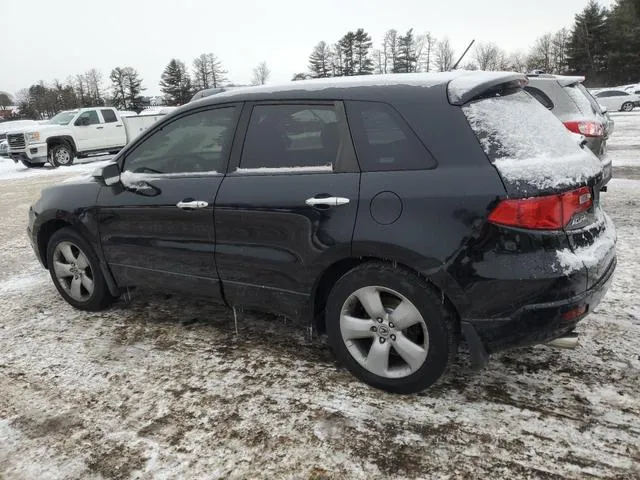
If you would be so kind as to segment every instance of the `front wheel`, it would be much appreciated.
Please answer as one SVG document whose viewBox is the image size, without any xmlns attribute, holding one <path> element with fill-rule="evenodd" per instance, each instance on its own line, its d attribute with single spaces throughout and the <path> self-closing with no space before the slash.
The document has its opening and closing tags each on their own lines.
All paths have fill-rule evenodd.
<svg viewBox="0 0 640 480">
<path fill-rule="evenodd" d="M 88 242 L 72 228 L 67 227 L 59 230 L 53 234 L 48 244 L 47 253 L 47 263 L 51 278 L 59 293 L 69 304 L 78 309 L 89 311 L 97 311 L 105 309 L 113 303 L 115 299 L 110 293 L 99 266 L 99 260 Z"/>
<path fill-rule="evenodd" d="M 62 144 L 60 145 L 56 145 L 51 151 L 51 161 L 52 165 L 56 167 L 63 166 L 69 166 L 73 164 L 74 158 L 74 152 L 68 145 Z"/>
<path fill-rule="evenodd" d="M 630 112 L 634 109 L 635 105 L 631 102 L 626 102 L 622 105 L 621 110 L 625 112 Z"/>
<path fill-rule="evenodd" d="M 354 376 L 374 387 L 395 393 L 415 393 L 423 390 L 435 383 L 446 371 L 456 354 L 459 338 L 455 317 L 443 304 L 440 295 L 436 294 L 422 278 L 409 270 L 378 262 L 370 262 L 355 268 L 339 279 L 329 295 L 326 311 L 326 323 L 330 342 L 337 357 Z"/>
</svg>

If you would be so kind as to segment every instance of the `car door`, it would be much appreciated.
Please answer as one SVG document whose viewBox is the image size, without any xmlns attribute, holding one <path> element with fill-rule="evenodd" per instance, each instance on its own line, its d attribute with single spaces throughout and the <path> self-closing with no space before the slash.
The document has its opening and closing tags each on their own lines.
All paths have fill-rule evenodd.
<svg viewBox="0 0 640 480">
<path fill-rule="evenodd" d="M 80 114 L 73 124 L 74 137 L 76 141 L 78 151 L 89 151 L 94 150 L 100 147 L 101 140 L 104 136 L 104 126 L 98 114 L 97 110 L 86 110 Z"/>
<path fill-rule="evenodd" d="M 104 130 L 104 148 L 119 147 L 123 147 L 126 143 L 126 134 L 122 120 L 117 116 L 114 110 L 109 108 L 110 109 L 99 109 L 103 120 Z"/>
<path fill-rule="evenodd" d="M 101 244 L 105 258 L 119 285 L 146 286 L 199 294 L 215 299 L 221 297 L 214 256 L 215 241 L 213 210 L 215 198 L 226 168 L 229 149 L 235 129 L 239 108 L 237 104 L 214 107 L 206 107 L 188 111 L 155 126 L 127 150 L 119 162 L 122 168 L 121 182 L 113 187 L 102 187 L 98 201 Z"/>
<path fill-rule="evenodd" d="M 358 205 L 359 173 L 341 102 L 279 102 L 247 104 L 244 109 L 228 172 L 222 183 L 215 205 L 216 263 L 227 301 L 233 305 L 246 305 L 294 317 L 304 314 L 315 282 L 322 271 L 334 262 L 350 255 L 352 234 Z"/>
</svg>

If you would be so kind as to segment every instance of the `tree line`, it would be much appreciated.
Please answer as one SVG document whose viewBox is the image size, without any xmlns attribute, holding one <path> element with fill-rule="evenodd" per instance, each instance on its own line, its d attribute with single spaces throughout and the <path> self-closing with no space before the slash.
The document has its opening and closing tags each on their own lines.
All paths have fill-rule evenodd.
<svg viewBox="0 0 640 480">
<path fill-rule="evenodd" d="M 528 51 L 508 51 L 491 42 L 478 42 L 465 57 L 460 67 L 471 70 L 506 70 L 522 72 L 537 70 L 559 74 L 578 74 L 587 76 L 587 86 L 609 86 L 640 82 L 640 0 L 619 0 L 610 8 L 603 7 L 595 0 L 590 0 L 586 7 L 576 15 L 572 27 L 547 33 L 536 39 Z M 429 32 L 417 32 L 412 28 L 404 32 L 389 28 L 377 45 L 362 27 L 346 33 L 335 42 L 320 41 L 313 48 L 308 58 L 308 70 L 293 75 L 293 80 L 359 75 L 440 71 L 451 70 L 462 52 L 455 52 L 449 37 L 437 38 Z M 111 86 L 105 88 L 101 71 L 95 69 L 46 84 L 42 81 L 18 92 L 15 98 L 23 116 L 34 118 L 48 117 L 63 109 L 109 105 L 120 109 L 140 111 L 149 101 L 141 94 L 145 89 L 139 73 L 131 66 L 115 67 L 108 77 Z M 171 59 L 161 75 L 160 87 L 167 105 L 183 105 L 199 90 L 229 85 L 228 72 L 214 53 L 203 53 L 193 60 L 190 69 L 178 58 Z M 262 62 L 253 69 L 252 85 L 267 83 L 271 72 L 266 62 Z M 0 105 L 7 102 L 6 96 L 0 96 Z"/>
</svg>

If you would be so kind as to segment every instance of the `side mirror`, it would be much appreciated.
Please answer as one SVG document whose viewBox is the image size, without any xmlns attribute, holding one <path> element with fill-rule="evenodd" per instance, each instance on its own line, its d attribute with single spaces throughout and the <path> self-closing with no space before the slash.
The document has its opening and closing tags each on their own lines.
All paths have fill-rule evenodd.
<svg viewBox="0 0 640 480">
<path fill-rule="evenodd" d="M 103 181 L 106 186 L 112 186 L 118 184 L 120 181 L 120 169 L 118 163 L 113 163 L 107 165 L 101 169 L 96 171 L 93 176 Z"/>
<path fill-rule="evenodd" d="M 608 108 L 606 106 L 599 104 L 600 108 L 602 113 L 604 114 L 608 112 Z"/>
</svg>

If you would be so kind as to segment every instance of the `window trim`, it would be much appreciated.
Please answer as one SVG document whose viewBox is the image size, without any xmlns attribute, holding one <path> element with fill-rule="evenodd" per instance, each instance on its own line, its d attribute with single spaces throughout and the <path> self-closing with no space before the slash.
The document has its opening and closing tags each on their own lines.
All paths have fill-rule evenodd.
<svg viewBox="0 0 640 480">
<path fill-rule="evenodd" d="M 245 102 L 240 118 L 226 174 L 232 176 L 296 175 L 350 173 L 360 172 L 359 168 L 343 102 L 339 100 L 309 99 L 302 99 L 298 100 L 292 99 L 262 100 Z M 289 167 L 277 167 L 263 170 L 239 171 L 242 154 L 247 136 L 248 129 L 253 111 L 256 106 L 281 106 L 283 105 L 320 106 L 331 106 L 335 108 L 339 126 L 346 143 L 339 164 L 334 165 L 332 170 L 320 167 L 297 171 L 293 170 Z"/>
<path fill-rule="evenodd" d="M 234 127 L 231 133 L 231 137 L 226 146 L 226 152 L 223 151 L 223 164 L 220 171 L 215 172 L 211 171 L 201 172 L 179 172 L 158 174 L 158 179 L 204 177 L 208 177 L 220 175 L 224 175 L 228 167 L 235 140 L 238 133 L 242 108 L 242 102 L 230 102 L 203 106 L 196 108 L 169 114 L 159 121 L 152 127 L 148 129 L 136 140 L 125 147 L 116 162 L 122 174 L 125 163 L 130 154 L 134 152 L 139 145 L 144 142 L 150 137 L 170 124 L 185 117 L 205 111 L 223 108 L 234 108 L 235 112 L 233 118 Z"/>
</svg>

